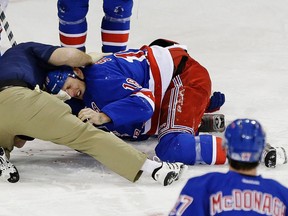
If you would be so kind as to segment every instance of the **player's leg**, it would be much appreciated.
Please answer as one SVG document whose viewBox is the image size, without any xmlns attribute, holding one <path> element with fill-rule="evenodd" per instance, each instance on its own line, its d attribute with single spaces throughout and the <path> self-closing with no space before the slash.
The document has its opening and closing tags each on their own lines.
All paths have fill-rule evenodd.
<svg viewBox="0 0 288 216">
<path fill-rule="evenodd" d="M 225 151 L 222 147 L 222 139 L 211 135 L 206 135 L 194 136 L 193 134 L 187 133 L 176 132 L 174 133 L 170 133 L 162 137 L 157 145 L 155 150 L 157 155 L 162 161 L 166 161 L 173 162 L 178 161 L 188 165 L 201 164 L 211 164 L 209 165 L 218 164 L 224 164 L 226 161 L 226 155 Z"/>
<path fill-rule="evenodd" d="M 172 80 L 166 91 L 162 101 L 161 110 L 159 129 L 159 137 L 171 132 L 184 132 L 194 134 L 197 132 L 207 105 L 209 102 L 211 90 L 211 81 L 207 70 L 194 60 L 182 49 L 173 49 L 173 52 L 170 51 L 172 55 L 177 74 Z M 182 59 L 183 56 L 187 58 L 185 62 L 183 63 Z"/>
<path fill-rule="evenodd" d="M 133 0 L 103 0 L 103 10 L 105 14 L 102 20 L 101 30 L 102 44 L 102 52 L 113 52 L 122 51 L 126 49 L 129 36 L 130 28 L 130 18 L 132 14 Z"/>
<path fill-rule="evenodd" d="M 86 16 L 88 11 L 89 5 L 89 0 L 58 0 L 57 7 L 58 11 L 59 23 L 59 34 L 61 46 L 70 47 L 74 47 L 79 49 L 85 51 L 85 45 L 87 33 L 87 23 Z"/>
<path fill-rule="evenodd" d="M 165 94 L 162 102 L 159 131 L 159 143 L 156 148 L 156 152 L 160 159 L 172 161 L 182 159 L 181 161 L 188 164 L 201 163 L 206 163 L 210 164 L 217 163 L 213 159 L 213 154 L 217 154 L 216 150 L 221 146 L 221 142 L 217 139 L 213 140 L 211 135 L 209 138 L 202 136 L 195 138 L 195 133 L 197 133 L 203 115 L 209 101 L 211 90 L 211 82 L 207 70 L 189 56 L 185 51 L 178 48 L 176 49 L 172 48 L 170 51 L 173 58 L 177 74 L 173 79 Z M 183 62 L 183 56 L 187 58 L 185 62 Z M 203 151 L 198 151 L 200 147 Z M 174 135 L 168 135 L 172 133 Z M 171 141 L 169 142 L 169 137 Z M 224 153 L 224 158 L 226 157 Z"/>
<path fill-rule="evenodd" d="M 178 76 L 173 79 L 173 87 L 170 86 L 166 92 L 162 102 L 159 131 L 159 142 L 155 149 L 157 155 L 161 160 L 170 162 L 175 161 L 180 161 L 186 164 L 192 165 L 196 163 L 204 163 L 211 164 L 212 160 L 213 144 L 213 140 L 210 139 L 211 143 L 206 144 L 206 140 L 196 139 L 194 135 L 198 128 L 201 122 L 201 118 L 207 104 L 207 100 L 205 103 L 205 94 L 198 92 L 197 88 L 182 85 L 180 77 Z M 211 151 L 207 153 L 207 148 Z M 202 143 L 206 145 L 202 147 Z M 209 97 L 207 92 L 207 98 Z"/>
</svg>

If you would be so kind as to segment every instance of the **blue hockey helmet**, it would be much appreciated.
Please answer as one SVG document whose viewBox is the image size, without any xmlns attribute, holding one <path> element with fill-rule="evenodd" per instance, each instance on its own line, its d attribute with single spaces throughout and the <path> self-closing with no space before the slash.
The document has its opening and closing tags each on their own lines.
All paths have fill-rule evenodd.
<svg viewBox="0 0 288 216">
<path fill-rule="evenodd" d="M 74 74 L 73 69 L 72 67 L 62 67 L 62 68 L 49 72 L 46 78 L 45 83 L 46 88 L 49 93 L 56 94 L 61 90 L 64 85 L 67 78 L 70 77 L 76 78 L 76 74 Z"/>
<path fill-rule="evenodd" d="M 255 120 L 249 119 L 237 119 L 227 126 L 225 133 L 225 138 L 224 145 L 226 148 L 228 157 L 234 160 L 244 162 L 257 162 L 261 160 L 262 152 L 265 146 L 265 139 L 266 135 L 259 122 Z"/>
</svg>

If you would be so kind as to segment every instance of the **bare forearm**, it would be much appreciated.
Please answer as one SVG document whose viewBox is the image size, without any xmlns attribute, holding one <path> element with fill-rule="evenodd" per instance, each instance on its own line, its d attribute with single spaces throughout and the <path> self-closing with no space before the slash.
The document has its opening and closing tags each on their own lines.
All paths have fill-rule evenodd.
<svg viewBox="0 0 288 216">
<path fill-rule="evenodd" d="M 73 67 L 78 67 L 87 65 L 92 64 L 92 60 L 91 56 L 77 49 L 73 48 L 66 48 L 62 47 L 55 50 L 52 54 L 49 60 L 49 64 L 50 63 L 57 66 L 66 65 Z"/>
</svg>

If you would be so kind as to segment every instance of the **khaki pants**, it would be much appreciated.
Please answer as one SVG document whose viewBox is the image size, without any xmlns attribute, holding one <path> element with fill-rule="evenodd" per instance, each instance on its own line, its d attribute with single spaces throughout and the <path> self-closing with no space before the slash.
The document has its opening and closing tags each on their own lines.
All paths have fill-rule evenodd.
<svg viewBox="0 0 288 216">
<path fill-rule="evenodd" d="M 75 116 L 72 115 L 70 107 L 58 99 L 44 92 L 33 91 L 27 88 L 21 87 L 12 87 L 0 92 L 0 146 L 4 147 L 9 157 L 9 152 L 13 150 L 14 140 L 14 135 L 24 135 L 51 142 L 67 146 L 71 148 L 88 154 L 116 173 L 133 182 L 137 180 L 141 175 L 141 171 L 139 171 L 147 157 L 146 155 L 140 152 L 111 133 L 105 132 L 96 128 L 88 123 L 84 123 Z"/>
</svg>

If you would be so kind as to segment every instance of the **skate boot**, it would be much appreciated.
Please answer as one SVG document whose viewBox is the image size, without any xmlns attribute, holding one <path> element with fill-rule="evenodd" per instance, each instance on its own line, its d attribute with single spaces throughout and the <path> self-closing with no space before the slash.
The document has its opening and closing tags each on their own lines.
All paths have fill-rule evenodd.
<svg viewBox="0 0 288 216">
<path fill-rule="evenodd" d="M 182 163 L 177 162 L 175 163 L 162 162 L 162 166 L 154 170 L 152 174 L 152 178 L 156 181 L 165 186 L 172 184 L 173 182 L 178 180 L 186 169 L 187 169 L 187 165 L 185 165 Z"/>
<path fill-rule="evenodd" d="M 19 181 L 19 174 L 17 168 L 8 160 L 6 156 L 5 151 L 1 146 L 0 149 L 0 178 L 11 183 L 15 183 Z"/>
<path fill-rule="evenodd" d="M 282 147 L 274 147 L 267 143 L 265 148 L 263 151 L 262 159 L 265 164 L 265 166 L 270 168 L 274 168 L 277 166 L 275 165 L 283 164 L 287 163 L 287 157 L 286 150 Z"/>
<path fill-rule="evenodd" d="M 204 114 L 201 121 L 201 124 L 198 130 L 200 132 L 223 132 L 225 129 L 225 116 L 222 114 Z"/>
</svg>

